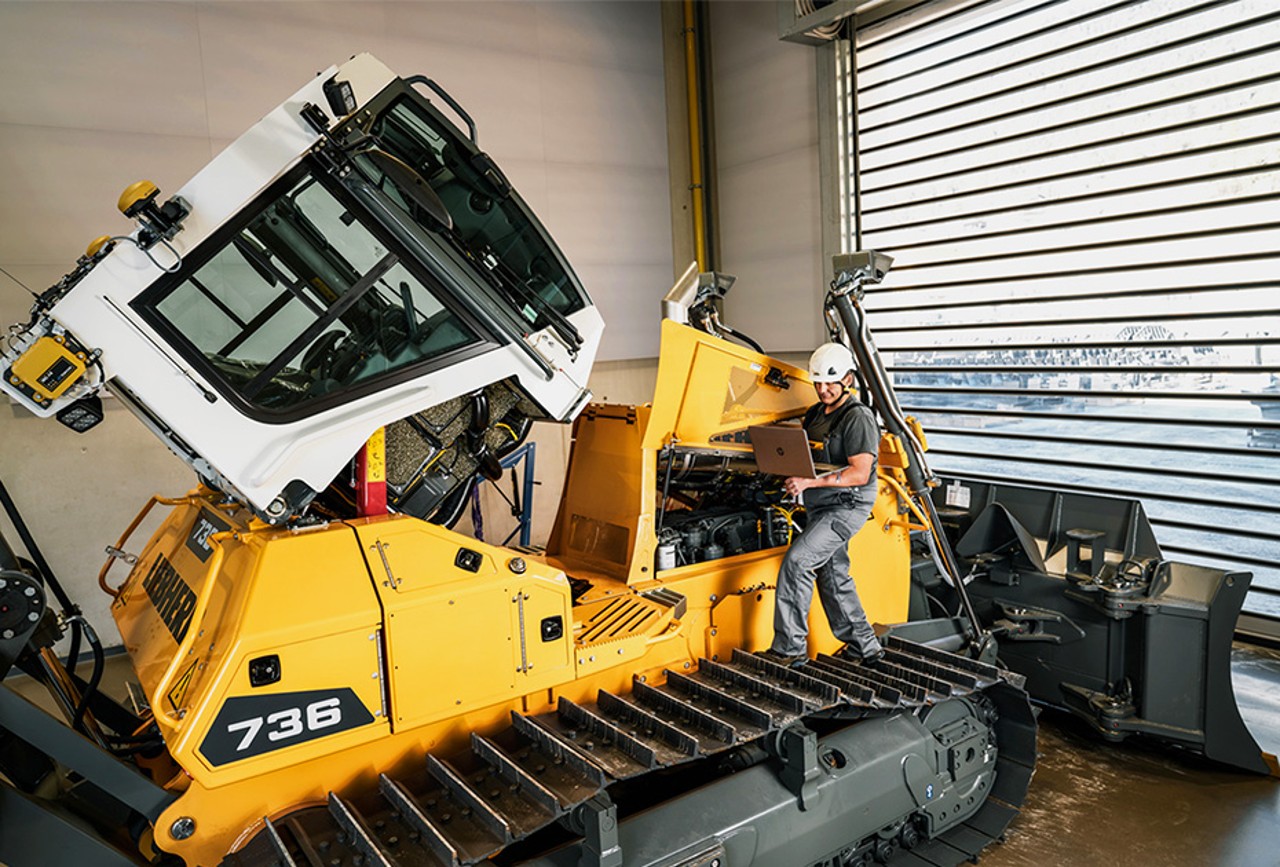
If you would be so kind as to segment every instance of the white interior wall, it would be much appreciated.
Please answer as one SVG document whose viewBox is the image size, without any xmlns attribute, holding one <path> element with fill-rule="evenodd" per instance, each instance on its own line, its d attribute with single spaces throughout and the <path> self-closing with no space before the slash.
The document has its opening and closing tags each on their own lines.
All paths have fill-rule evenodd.
<svg viewBox="0 0 1280 867">
<path fill-rule="evenodd" d="M 0 2 L 0 186 L 8 192 L 0 209 L 0 266 L 38 292 L 59 279 L 94 236 L 132 228 L 114 208 L 121 190 L 143 177 L 172 192 L 239 134 L 312 75 L 360 51 L 370 51 L 401 74 L 426 73 L 451 92 L 477 120 L 480 144 L 497 160 L 564 250 L 608 323 L 593 387 L 599 396 L 631 403 L 649 399 L 657 347 L 658 301 L 671 283 L 672 265 L 660 12 L 653 2 L 271 2 Z M 0 406 L 0 472 L 55 570 L 111 645 L 117 636 L 96 583 L 104 546 L 112 543 L 151 493 L 178 494 L 191 486 L 194 477 L 131 417 L 109 401 L 106 422 L 82 437 L 8 406 Z M 563 474 L 568 428 L 539 425 L 536 542 L 546 539 Z M 0 324 L 25 320 L 31 296 L 0 274 Z"/>
<path fill-rule="evenodd" d="M 710 31 L 714 98 L 720 249 L 717 268 L 739 278 L 725 301 L 725 321 L 755 339 L 769 352 L 808 351 L 825 339 L 821 307 L 825 289 L 820 214 L 816 62 L 813 47 L 779 41 L 775 3 L 761 2 L 715 2 L 710 4 Z"/>
</svg>

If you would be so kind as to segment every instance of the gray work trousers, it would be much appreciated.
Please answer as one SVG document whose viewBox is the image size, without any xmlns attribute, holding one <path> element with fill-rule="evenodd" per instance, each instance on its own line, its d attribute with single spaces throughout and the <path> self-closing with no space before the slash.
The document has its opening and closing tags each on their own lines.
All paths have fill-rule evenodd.
<svg viewBox="0 0 1280 867">
<path fill-rule="evenodd" d="M 834 635 L 864 656 L 879 650 L 881 646 L 868 621 L 849 571 L 848 542 L 865 522 L 870 512 L 870 506 L 849 508 L 837 507 L 810 511 L 806 528 L 787 551 L 779 572 L 775 600 L 773 651 L 786 656 L 807 656 L 808 615 L 816 577 L 820 600 Z"/>
</svg>

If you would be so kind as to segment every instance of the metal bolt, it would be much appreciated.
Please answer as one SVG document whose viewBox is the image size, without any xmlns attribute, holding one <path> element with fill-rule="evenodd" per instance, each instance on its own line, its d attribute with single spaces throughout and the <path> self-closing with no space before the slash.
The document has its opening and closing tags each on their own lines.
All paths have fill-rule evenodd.
<svg viewBox="0 0 1280 867">
<path fill-rule="evenodd" d="M 35 612 L 30 612 L 28 615 L 28 621 L 35 622 L 39 620 L 39 615 Z"/>
<path fill-rule="evenodd" d="M 510 571 L 516 574 L 523 574 L 526 570 L 526 563 L 521 557 L 513 557 L 508 562 L 508 567 Z"/>
<path fill-rule="evenodd" d="M 3 633 L 3 639 L 9 639 L 13 638 L 15 633 L 12 629 L 5 629 Z"/>
<path fill-rule="evenodd" d="M 624 654 L 624 650 L 623 648 L 619 648 L 617 652 L 619 656 Z"/>
<path fill-rule="evenodd" d="M 36 592 L 34 587 L 29 586 L 24 589 L 24 595 L 29 597 L 33 597 Z"/>
<path fill-rule="evenodd" d="M 184 840 L 189 838 L 194 834 L 196 826 L 195 820 L 189 817 L 181 817 L 173 822 L 170 827 L 170 833 L 173 838 L 177 840 Z"/>
</svg>

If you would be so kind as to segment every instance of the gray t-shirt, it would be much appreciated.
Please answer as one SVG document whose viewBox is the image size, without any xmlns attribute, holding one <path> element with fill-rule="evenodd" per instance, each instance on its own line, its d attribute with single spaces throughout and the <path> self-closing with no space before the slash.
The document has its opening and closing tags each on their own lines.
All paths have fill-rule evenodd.
<svg viewBox="0 0 1280 867">
<path fill-rule="evenodd" d="M 877 491 L 876 462 L 880 436 L 879 426 L 871 409 L 851 395 L 844 404 L 831 413 L 824 413 L 825 406 L 819 403 L 809 409 L 804 417 L 803 425 L 809 440 L 823 443 L 816 460 L 842 467 L 847 465 L 850 457 L 867 452 L 874 457 L 868 482 L 860 487 L 837 488 L 833 487 L 813 488 L 804 491 L 803 500 L 806 508 L 855 507 L 868 506 L 874 503 Z"/>
</svg>

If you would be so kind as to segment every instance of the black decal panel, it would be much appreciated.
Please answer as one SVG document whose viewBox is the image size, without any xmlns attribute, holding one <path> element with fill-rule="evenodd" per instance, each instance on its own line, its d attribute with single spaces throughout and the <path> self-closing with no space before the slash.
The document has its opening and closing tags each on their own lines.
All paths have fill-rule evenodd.
<svg viewBox="0 0 1280 867">
<path fill-rule="evenodd" d="M 233 697 L 225 701 L 199 750 L 212 765 L 219 766 L 369 724 L 375 719 L 351 688 L 336 689 L 281 693 L 269 695 Z"/>
<path fill-rule="evenodd" d="M 194 522 L 186 541 L 186 547 L 191 551 L 204 563 L 208 560 L 212 552 L 212 548 L 209 539 L 213 534 L 230 530 L 230 524 L 208 509 L 202 509 Z"/>
</svg>

